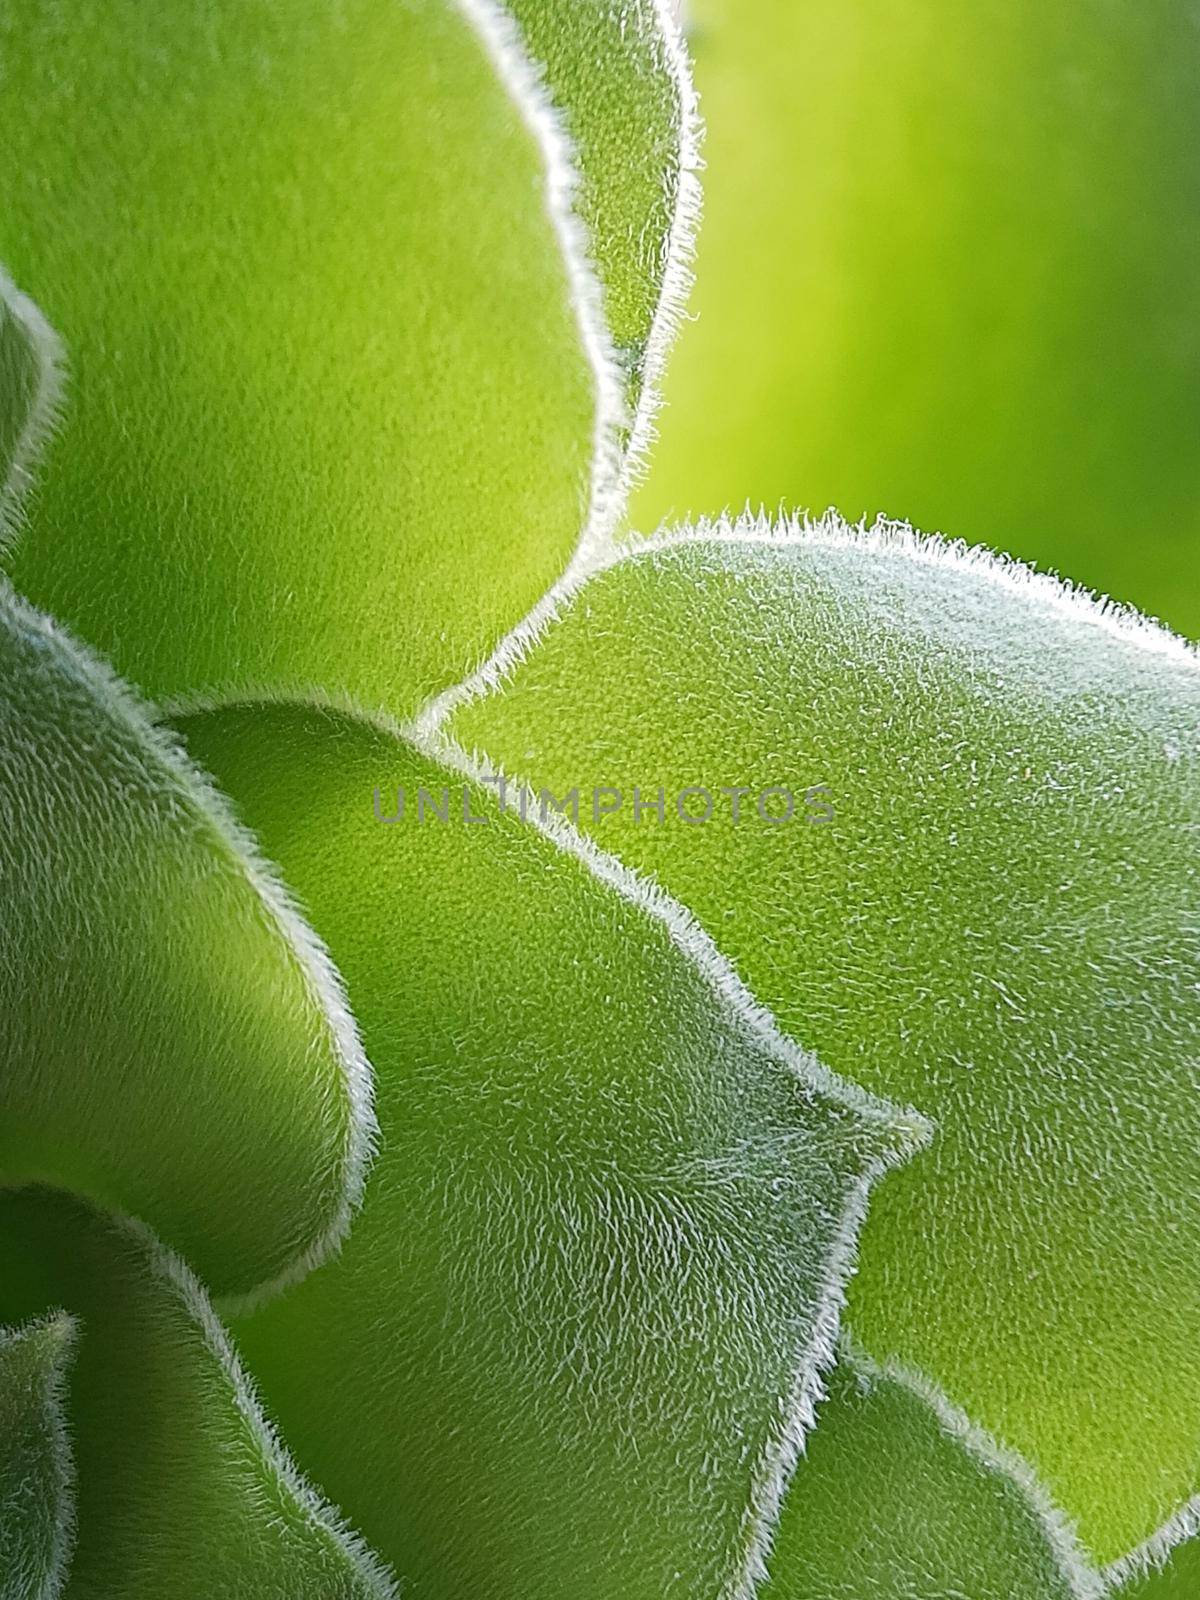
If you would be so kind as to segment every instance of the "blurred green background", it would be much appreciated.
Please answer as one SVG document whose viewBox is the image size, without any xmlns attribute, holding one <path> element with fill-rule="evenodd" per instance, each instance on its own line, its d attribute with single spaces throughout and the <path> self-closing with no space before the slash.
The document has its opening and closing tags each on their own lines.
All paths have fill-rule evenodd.
<svg viewBox="0 0 1200 1600">
<path fill-rule="evenodd" d="M 902 517 L 925 529 L 1007 550 L 1147 610 L 1194 637 L 1200 627 L 1200 4 L 1179 0 L 689 0 L 684 13 L 706 124 L 705 206 L 690 314 L 671 364 L 652 471 L 633 505 L 632 526 L 649 533 L 663 520 L 759 504 Z"/>
</svg>

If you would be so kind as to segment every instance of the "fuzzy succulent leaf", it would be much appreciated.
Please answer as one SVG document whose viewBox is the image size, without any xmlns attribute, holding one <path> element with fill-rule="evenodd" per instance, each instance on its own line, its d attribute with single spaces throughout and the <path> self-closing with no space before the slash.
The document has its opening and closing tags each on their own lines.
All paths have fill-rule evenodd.
<svg viewBox="0 0 1200 1600">
<path fill-rule="evenodd" d="M 580 825 L 689 908 L 784 1029 L 834 1071 L 876 1093 L 910 1102 L 937 1124 L 935 1142 L 875 1196 L 849 1301 L 849 1325 L 869 1355 L 921 1369 L 980 1425 L 1027 1459 L 1103 1562 L 1141 1542 L 1194 1493 L 1200 1414 L 1200 1301 L 1197 1297 L 1200 1014 L 1200 657 L 1176 638 L 1005 563 L 887 528 L 869 537 L 831 522 L 806 531 L 703 529 L 611 566 L 584 584 L 502 691 L 463 706 L 449 726 L 460 742 L 533 785 L 611 784 L 626 790 L 624 810 Z M 631 785 L 677 792 L 690 785 L 748 787 L 740 825 L 726 797 L 707 826 L 631 819 Z M 791 825 L 763 822 L 754 797 L 776 784 L 798 795 Z M 810 813 L 801 790 L 828 787 Z M 807 825 L 831 801 L 834 821 Z"/>
<path fill-rule="evenodd" d="M 184 720 L 184 734 L 276 855 L 338 957 L 377 1072 L 382 1142 L 361 1215 L 338 1260 L 235 1329 L 294 1450 L 420 1600 L 521 1595 L 527 1600 L 659 1600 L 731 1593 L 755 1564 L 772 1497 L 802 1433 L 817 1360 L 828 1347 L 869 1179 L 916 1142 L 919 1124 L 839 1085 L 733 1006 L 653 909 L 632 901 L 474 785 L 465 792 L 478 825 L 464 821 L 463 779 L 390 735 L 319 711 L 251 706 Z M 419 785 L 448 807 L 449 821 L 419 820 Z"/>
<path fill-rule="evenodd" d="M 29 483 L 30 471 L 52 419 L 59 387 L 59 355 L 57 342 L 37 310 L 0 272 L 0 551 L 10 537 Z"/>
<path fill-rule="evenodd" d="M 1122 1579 L 1112 1590 L 1113 1600 L 1194 1600 L 1200 1592 L 1200 1540 L 1194 1534 L 1164 1556 L 1161 1565 L 1154 1565 Z"/>
<path fill-rule="evenodd" d="M 71 1359 L 76 1330 L 71 1318 L 59 1313 L 20 1327 L 0 1328 L 0 1600 L 59 1600 L 74 1537 L 73 1465 L 63 1402 L 64 1374 Z"/>
<path fill-rule="evenodd" d="M 148 7 L 139 0 L 84 0 L 68 9 L 14 0 L 0 19 L 5 91 L 0 108 L 0 257 L 49 318 L 71 353 L 70 399 L 24 534 L 8 560 L 15 586 L 99 648 L 121 673 L 157 697 L 311 686 L 401 713 L 478 661 L 562 571 L 588 513 L 600 401 L 596 352 L 585 340 L 572 264 L 563 252 L 564 155 L 553 151 L 468 16 L 453 0 L 223 1 Z"/>
<path fill-rule="evenodd" d="M 998 1450 L 909 1375 L 877 1369 L 870 1363 L 847 1355 L 831 1376 L 818 1419 L 785 1499 L 769 1562 L 771 1578 L 759 1592 L 759 1600 L 1041 1600 L 1098 1600 L 1103 1588 L 1097 1574 L 1088 1571 L 1063 1525 L 1039 1503 L 1027 1480 Z"/>
<path fill-rule="evenodd" d="M 1194 444 L 1200 401 L 1200 164 L 1200 37 L 1191 0 L 972 0 L 754 0 L 688 0 L 689 35 L 706 123 L 705 210 L 689 324 L 672 359 L 661 437 L 632 524 L 649 534 L 661 521 L 745 506 L 836 506 L 851 520 L 883 512 L 1055 567 L 1200 635 L 1200 454 Z"/>
<path fill-rule="evenodd" d="M 0 1195 L 0 1317 L 28 1317 L 49 1306 L 66 1306 L 82 1325 L 68 1387 L 69 1423 L 76 1465 L 77 1533 L 63 1600 L 364 1600 L 394 1600 L 396 1590 L 383 1569 L 298 1473 L 265 1422 L 251 1387 L 199 1284 L 186 1266 L 138 1224 L 121 1223 L 60 1192 L 32 1188 Z"/>
<path fill-rule="evenodd" d="M 603 287 L 605 315 L 626 380 L 629 408 L 634 414 L 646 383 L 656 380 L 655 366 L 679 313 L 698 199 L 696 113 L 670 0 L 561 0 L 507 0 L 507 9 L 517 21 L 528 50 L 543 68 L 546 86 L 576 148 L 580 175 L 577 207 Z"/>
<path fill-rule="evenodd" d="M 362 1177 L 371 1127 L 369 1073 L 328 958 L 213 791 L 114 676 L 33 609 L 0 588 L 0 1071 L 0 1185 L 50 1181 L 148 1221 L 226 1294 L 259 1290 L 321 1257 L 343 1233 Z"/>
</svg>

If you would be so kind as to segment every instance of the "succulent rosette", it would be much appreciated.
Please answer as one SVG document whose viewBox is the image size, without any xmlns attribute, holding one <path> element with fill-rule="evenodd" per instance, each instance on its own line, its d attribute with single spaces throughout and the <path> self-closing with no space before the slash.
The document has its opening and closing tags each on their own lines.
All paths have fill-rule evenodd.
<svg viewBox="0 0 1200 1600">
<path fill-rule="evenodd" d="M 999 546 L 1060 468 L 1008 445 L 1054 361 L 1069 366 L 1049 409 L 1082 435 L 1082 394 L 1103 395 L 1112 455 L 1090 501 L 1064 483 L 1062 550 L 1124 513 L 1112 495 L 1161 454 L 1149 525 L 1183 502 L 1198 457 L 1144 422 L 1154 349 L 1196 294 L 1172 266 L 1198 225 L 1174 157 L 1200 41 L 1180 0 L 1151 9 L 1173 40 L 1160 127 L 1145 127 L 1093 217 L 1096 311 L 1121 370 L 1105 378 L 1045 260 L 1016 275 L 1012 324 L 986 332 L 985 406 L 934 470 L 971 363 L 956 341 L 996 282 L 974 258 L 893 336 L 890 367 L 860 383 L 847 318 L 883 347 L 896 319 L 886 265 L 853 249 L 897 200 L 885 151 L 851 95 L 862 166 L 830 173 L 828 209 L 764 215 L 737 293 L 731 218 L 762 197 L 763 106 L 798 26 L 864 91 L 893 36 L 900 96 L 920 40 L 940 39 L 934 72 L 979 111 L 928 210 L 952 232 L 985 215 L 992 180 L 1007 244 L 1038 141 L 1062 134 L 1045 181 L 1053 258 L 1082 273 L 1079 220 L 1151 25 L 1066 1 L 963 19 L 933 0 L 848 17 L 844 7 L 697 7 L 695 49 L 712 54 L 714 273 L 660 418 L 660 390 L 688 297 L 700 196 L 699 116 L 679 20 L 664 0 L 7 0 L 0 16 L 0 1392 L 0 1598 L 14 1600 L 926 1600 L 1172 1600 L 1200 1584 L 1200 655 L 1159 623 L 1001 556 L 888 522 L 721 509 L 844 483 L 847 509 L 925 473 L 935 517 Z M 1012 46 L 988 68 L 994 88 L 1044 40 L 1060 92 L 1015 140 L 1007 101 L 966 93 L 960 60 L 989 29 Z M 1157 242 L 1127 236 L 1131 184 L 1153 170 L 1168 226 Z M 789 164 L 822 121 L 810 102 L 769 122 Z M 1169 359 L 1164 392 L 1196 390 L 1193 334 Z M 935 323 L 958 363 L 912 356 Z M 1109 121 L 1070 123 L 1074 94 L 1093 94 Z M 730 384 L 719 339 L 753 352 Z M 991 525 L 997 448 L 1012 470 Z M 1128 331 L 1147 282 L 1145 351 Z"/>
</svg>

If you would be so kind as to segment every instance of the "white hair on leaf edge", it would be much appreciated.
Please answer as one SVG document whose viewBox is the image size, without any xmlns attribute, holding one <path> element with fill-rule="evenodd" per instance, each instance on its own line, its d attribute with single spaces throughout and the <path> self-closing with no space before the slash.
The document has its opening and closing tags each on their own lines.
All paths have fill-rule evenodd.
<svg viewBox="0 0 1200 1600">
<path fill-rule="evenodd" d="M 421 738 L 439 728 L 458 705 L 477 696 L 475 685 L 501 681 L 510 651 L 528 648 L 556 615 L 558 606 L 591 573 L 611 561 L 620 549 L 615 534 L 654 437 L 654 419 L 662 403 L 658 386 L 684 313 L 701 210 L 700 171 L 702 127 L 688 55 L 670 0 L 652 0 L 679 102 L 680 148 L 676 203 L 667 242 L 666 266 L 644 356 L 641 390 L 634 418 L 628 420 L 621 369 L 603 310 L 603 285 L 590 253 L 586 226 L 574 206 L 580 182 L 572 143 L 537 66 L 527 55 L 519 26 L 500 0 L 453 0 L 480 33 L 501 76 L 542 151 L 547 173 L 547 207 L 566 261 L 581 333 L 596 380 L 597 408 L 590 509 L 574 553 L 561 577 L 479 666 L 462 681 L 432 695 L 416 713 L 411 726 Z M 622 450 L 622 431 L 628 422 L 629 432 Z M 223 703 L 210 697 L 207 705 Z"/>
<path fill-rule="evenodd" d="M 837 1076 L 780 1030 L 772 1012 L 753 998 L 732 965 L 692 915 L 652 879 L 634 872 L 561 817 L 527 814 L 523 820 L 643 914 L 658 922 L 688 963 L 708 985 L 719 1007 L 747 1030 L 766 1054 L 803 1086 L 850 1110 L 859 1120 L 891 1135 L 892 1145 L 870 1162 L 851 1187 L 828 1253 L 824 1283 L 813 1308 L 810 1341 L 796 1356 L 796 1382 L 785 1402 L 782 1427 L 762 1452 L 742 1522 L 743 1562 L 716 1600 L 750 1600 L 766 1573 L 765 1563 L 786 1489 L 823 1392 L 822 1375 L 837 1359 L 837 1340 L 847 1284 L 856 1269 L 857 1243 L 871 1190 L 878 1179 L 925 1148 L 934 1134 L 934 1124 L 918 1110 L 891 1102 Z M 484 774 L 478 760 L 442 734 L 399 723 L 387 714 L 365 712 L 342 696 L 316 690 L 303 700 L 273 692 L 255 702 L 334 712 L 351 718 L 476 784 Z M 175 716 L 229 710 L 234 703 L 196 698 L 166 708 Z"/>
<path fill-rule="evenodd" d="M 666 262 L 658 300 L 644 354 L 640 392 L 622 467 L 620 501 L 623 510 L 632 489 L 644 478 L 650 452 L 657 433 L 655 423 L 663 401 L 660 387 L 667 361 L 682 322 L 694 279 L 692 268 L 702 211 L 702 191 L 698 173 L 703 169 L 701 150 L 704 130 L 689 57 L 682 30 L 678 0 L 652 0 L 679 105 L 680 128 L 678 173 L 674 212 L 667 239 Z"/>
<path fill-rule="evenodd" d="M 821 1375 L 836 1360 L 838 1331 L 847 1285 L 856 1268 L 857 1244 L 871 1189 L 884 1173 L 910 1159 L 931 1141 L 935 1125 L 918 1111 L 881 1098 L 838 1076 L 781 1031 L 771 1011 L 753 998 L 730 962 L 691 913 L 650 878 L 634 872 L 561 817 L 538 814 L 523 819 L 639 911 L 662 925 L 671 941 L 708 985 L 720 1007 L 744 1026 L 768 1056 L 804 1086 L 851 1110 L 862 1121 L 888 1130 L 895 1142 L 870 1163 L 852 1186 L 828 1252 L 824 1284 L 814 1304 L 809 1344 L 796 1356 L 796 1382 L 786 1404 L 782 1429 L 766 1446 L 757 1467 L 742 1525 L 744 1563 L 716 1600 L 750 1600 L 767 1573 L 765 1561 L 790 1478 L 813 1420 L 822 1389 Z M 398 734 L 423 754 L 478 784 L 484 774 L 477 755 L 469 755 L 445 736 L 423 735 L 411 729 Z"/>
<path fill-rule="evenodd" d="M 303 1476 L 263 1410 L 252 1381 L 242 1365 L 231 1340 L 202 1285 L 185 1262 L 158 1239 L 151 1229 L 136 1219 L 116 1215 L 113 1220 L 139 1243 L 146 1253 L 152 1271 L 175 1291 L 186 1314 L 198 1328 L 207 1350 L 228 1381 L 232 1400 L 260 1450 L 263 1465 L 281 1486 L 342 1551 L 354 1573 L 377 1600 L 398 1600 L 400 1589 L 391 1573 L 363 1540 Z"/>
<path fill-rule="evenodd" d="M 0 579 L 0 603 L 6 603 L 24 624 L 54 643 L 59 661 L 74 668 L 90 693 L 135 742 L 155 756 L 224 843 L 295 960 L 311 1002 L 323 1022 L 331 1052 L 341 1071 L 347 1102 L 347 1129 L 338 1183 L 340 1199 L 325 1229 L 273 1278 L 240 1295 L 222 1298 L 223 1309 L 243 1313 L 255 1309 L 301 1280 L 341 1248 L 361 1201 L 379 1133 L 375 1117 L 373 1074 L 345 994 L 344 983 L 325 946 L 296 905 L 275 866 L 262 853 L 256 840 L 236 817 L 224 795 L 190 757 L 160 719 L 156 708 L 141 701 L 104 661 L 51 618 L 36 610 Z"/>
<path fill-rule="evenodd" d="M 1072 1521 L 1054 1500 L 1027 1460 L 974 1422 L 922 1371 L 894 1359 L 878 1363 L 857 1346 L 852 1335 L 844 1331 L 840 1339 L 842 1357 L 869 1382 L 888 1381 L 905 1388 L 932 1413 L 942 1433 L 959 1445 L 985 1469 L 1010 1483 L 1039 1527 L 1074 1600 L 1101 1600 L 1107 1591 L 1103 1577 L 1089 1563 Z"/>
<path fill-rule="evenodd" d="M 540 151 L 544 163 L 546 209 L 561 250 L 577 324 L 595 387 L 595 415 L 589 508 L 569 569 L 595 547 L 608 547 L 621 512 L 621 437 L 628 420 L 620 365 L 603 310 L 603 292 L 600 278 L 591 258 L 587 230 L 574 205 L 581 181 L 572 143 L 536 63 L 526 51 L 521 31 L 501 0 L 451 0 L 485 47 L 499 78 Z"/>
<path fill-rule="evenodd" d="M 52 1462 L 59 1496 L 59 1514 L 55 1519 L 48 1570 L 36 1600 L 58 1600 L 66 1586 L 77 1533 L 75 1493 L 76 1472 L 67 1419 L 68 1372 L 80 1331 L 78 1320 L 64 1311 L 56 1310 L 16 1326 L 0 1328 L 0 1349 L 19 1343 L 44 1331 L 51 1331 L 57 1336 L 58 1346 L 53 1363 L 46 1369 L 42 1398 L 46 1411 Z"/>
<path fill-rule="evenodd" d="M 1179 1546 L 1200 1535 L 1200 1494 L 1187 1502 L 1143 1542 L 1105 1567 L 1102 1574 L 1106 1584 L 1106 1593 L 1116 1596 L 1130 1583 L 1151 1575 L 1165 1567 Z"/>
<path fill-rule="evenodd" d="M 0 306 L 25 332 L 37 369 L 33 398 L 0 487 L 0 555 L 15 542 L 21 526 L 24 500 L 32 485 L 38 461 L 60 420 L 67 365 L 62 341 L 34 301 L 18 289 L 0 265 Z"/>
<path fill-rule="evenodd" d="M 763 545 L 784 549 L 805 548 L 851 549 L 888 559 L 969 572 L 984 582 L 1109 633 L 1127 643 L 1194 667 L 1200 667 L 1200 648 L 1139 610 L 989 548 L 918 531 L 907 523 L 880 517 L 873 523 L 849 524 L 833 508 L 815 520 L 804 514 L 786 514 L 773 521 L 764 511 L 700 520 L 645 537 L 634 536 L 575 565 L 499 644 L 490 657 L 457 685 L 433 698 L 417 715 L 412 726 L 420 737 L 438 736 L 459 709 L 488 695 L 509 681 L 555 622 L 570 608 L 590 579 L 620 566 L 695 545 Z"/>
</svg>

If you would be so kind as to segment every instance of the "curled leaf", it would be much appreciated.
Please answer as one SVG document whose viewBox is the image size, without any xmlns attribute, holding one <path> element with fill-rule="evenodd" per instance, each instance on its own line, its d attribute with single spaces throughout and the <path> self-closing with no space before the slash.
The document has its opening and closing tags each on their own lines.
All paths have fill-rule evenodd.
<svg viewBox="0 0 1200 1600">
<path fill-rule="evenodd" d="M 0 589 L 0 1048 L 0 1185 L 50 1181 L 150 1222 L 225 1294 L 263 1293 L 320 1260 L 342 1236 L 361 1186 L 372 1132 L 369 1072 L 334 969 L 247 837 L 205 780 L 147 717 L 145 709 L 103 666 L 11 593 Z"/>
<path fill-rule="evenodd" d="M 806 1425 L 818 1365 L 828 1356 L 869 1181 L 921 1138 L 920 1123 L 843 1087 L 772 1033 L 734 984 L 696 930 L 669 920 L 653 899 L 497 808 L 495 795 L 387 733 L 314 710 L 250 707 L 185 720 L 184 735 L 265 839 L 337 955 L 379 1077 L 382 1144 L 361 1215 L 338 1260 L 236 1331 L 297 1453 L 418 1596 L 521 1595 L 527 1600 L 659 1600 L 731 1593 L 755 1571 L 778 1493 Z"/>
<path fill-rule="evenodd" d="M 613 785 L 626 799 L 598 818 L 585 803 L 579 825 L 690 908 L 782 1027 L 841 1075 L 929 1114 L 939 1135 L 873 1202 L 849 1305 L 850 1327 L 870 1355 L 919 1368 L 978 1424 L 1027 1459 L 1102 1562 L 1135 1546 L 1195 1493 L 1200 1411 L 1200 1220 L 1193 1202 L 1200 1173 L 1200 918 L 1200 657 L 1166 632 L 994 558 L 885 527 L 868 536 L 830 521 L 809 529 L 701 528 L 613 565 L 584 585 L 504 688 L 459 710 L 450 731 L 535 789 Z M 663 787 L 664 821 L 646 805 Z"/>
<path fill-rule="evenodd" d="M 881 1370 L 860 1356 L 846 1355 L 832 1374 L 812 1435 L 787 1494 L 769 1561 L 772 1578 L 759 1592 L 762 1600 L 1000 1600 L 1098 1600 L 1104 1589 L 1098 1574 L 1087 1568 L 1067 1528 L 1022 1464 L 1011 1460 L 917 1376 L 900 1369 Z"/>
<path fill-rule="evenodd" d="M 70 1317 L 59 1313 L 17 1328 L 0 1329 L 0 1595 L 5 1600 L 59 1600 L 74 1538 L 73 1461 L 63 1402 L 64 1374 L 72 1355 L 76 1329 Z"/>
<path fill-rule="evenodd" d="M 84 0 L 68 10 L 15 0 L 0 23 L 5 89 L 0 115 L 0 256 L 64 338 L 73 368 L 72 396 L 26 531 L 9 561 L 16 586 L 102 651 L 119 671 L 157 697 L 322 687 L 399 714 L 476 663 L 562 571 L 588 512 L 604 385 L 616 384 L 578 300 L 586 266 L 564 254 L 569 163 L 510 75 L 503 77 L 468 14 L 450 0 L 350 0 L 337 5 L 251 0 L 147 8 L 140 0 Z"/>
<path fill-rule="evenodd" d="M 266 1421 L 239 1361 L 193 1274 L 140 1225 L 103 1216 L 80 1201 L 45 1190 L 29 1189 L 0 1196 L 0 1314 L 26 1316 L 47 1305 L 67 1305 L 82 1328 L 65 1401 L 77 1469 L 77 1537 L 63 1600 L 376 1600 L 395 1600 L 396 1590 L 382 1567 L 298 1472 Z"/>
<path fill-rule="evenodd" d="M 12 534 L 29 483 L 31 471 L 54 416 L 60 383 L 60 355 L 56 339 L 37 310 L 0 272 L 0 552 Z"/>
<path fill-rule="evenodd" d="M 568 0 L 506 0 L 528 51 L 543 69 L 547 89 L 576 148 L 580 176 L 576 204 L 603 286 L 604 312 L 624 373 L 635 434 L 629 444 L 635 455 L 646 447 L 650 418 L 656 406 L 655 388 L 682 309 L 699 206 L 698 119 L 688 66 L 670 0 L 633 0 L 620 4 L 576 4 Z"/>
</svg>

